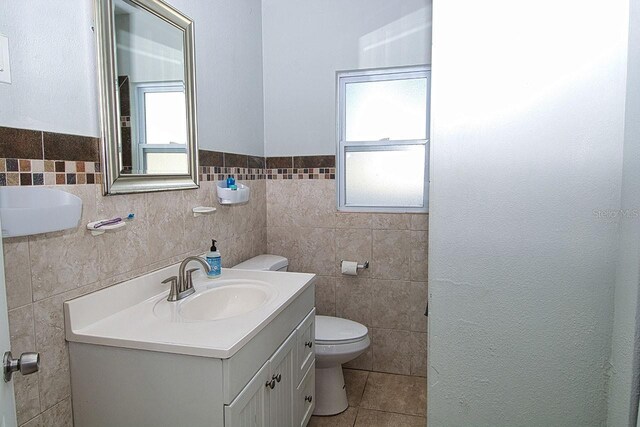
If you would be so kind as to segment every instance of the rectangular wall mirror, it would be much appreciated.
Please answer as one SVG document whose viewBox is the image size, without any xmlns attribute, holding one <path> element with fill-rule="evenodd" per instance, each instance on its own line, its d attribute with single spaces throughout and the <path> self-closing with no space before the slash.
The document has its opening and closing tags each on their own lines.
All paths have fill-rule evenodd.
<svg viewBox="0 0 640 427">
<path fill-rule="evenodd" d="M 198 188 L 198 174 L 195 83 L 194 35 L 193 21 L 169 5 L 159 0 L 95 0 L 99 74 L 101 102 L 102 156 L 104 167 L 104 194 L 113 194 Z"/>
</svg>

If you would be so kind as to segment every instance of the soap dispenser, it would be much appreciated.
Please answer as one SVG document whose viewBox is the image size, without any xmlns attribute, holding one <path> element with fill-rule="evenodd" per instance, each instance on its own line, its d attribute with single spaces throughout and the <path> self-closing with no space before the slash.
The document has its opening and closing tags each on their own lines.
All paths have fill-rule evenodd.
<svg viewBox="0 0 640 427">
<path fill-rule="evenodd" d="M 209 265 L 210 270 L 207 274 L 207 278 L 213 279 L 218 278 L 221 274 L 221 256 L 220 252 L 216 249 L 216 240 L 212 240 L 212 245 L 209 252 L 206 255 L 206 260 Z"/>
</svg>

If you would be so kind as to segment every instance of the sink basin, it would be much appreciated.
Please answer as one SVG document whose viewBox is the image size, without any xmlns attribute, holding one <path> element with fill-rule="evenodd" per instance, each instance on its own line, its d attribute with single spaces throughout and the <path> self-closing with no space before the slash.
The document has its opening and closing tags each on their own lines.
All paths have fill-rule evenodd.
<svg viewBox="0 0 640 427">
<path fill-rule="evenodd" d="M 200 289 L 194 295 L 176 303 L 166 301 L 166 297 L 161 298 L 154 308 L 154 312 L 158 317 L 173 321 L 184 321 L 191 322 L 214 321 L 233 317 L 248 313 L 263 306 L 275 296 L 275 289 L 269 284 L 265 282 L 249 280 L 240 281 L 232 280 L 216 282 L 215 287 Z"/>
<path fill-rule="evenodd" d="M 195 296 L 182 304 L 179 311 L 183 318 L 190 320 L 216 320 L 240 315 L 254 310 L 259 307 L 263 306 L 269 299 L 269 294 L 266 287 L 247 284 L 241 284 L 237 285 L 232 285 L 211 289 L 195 295 Z"/>
</svg>

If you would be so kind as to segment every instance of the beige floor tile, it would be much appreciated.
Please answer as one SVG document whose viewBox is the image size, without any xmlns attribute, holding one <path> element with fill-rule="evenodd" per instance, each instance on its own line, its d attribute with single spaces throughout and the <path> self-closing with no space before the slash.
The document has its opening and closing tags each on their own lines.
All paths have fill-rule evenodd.
<svg viewBox="0 0 640 427">
<path fill-rule="evenodd" d="M 356 416 L 359 409 L 350 407 L 347 410 L 340 414 L 333 416 L 312 416 L 310 421 L 307 427 L 352 427 L 356 420 Z"/>
<path fill-rule="evenodd" d="M 424 416 L 426 412 L 426 403 L 427 391 L 425 378 L 409 376 L 371 372 L 368 377 L 367 382 L 360 406 L 361 408 L 412 415 Z"/>
<path fill-rule="evenodd" d="M 349 406 L 355 407 L 359 406 L 363 395 L 366 383 L 370 371 L 343 369 L 347 395 Z"/>
<path fill-rule="evenodd" d="M 371 410 L 360 408 L 358 411 L 355 427 L 422 427 L 426 426 L 426 419 L 423 417 L 385 412 Z"/>
</svg>

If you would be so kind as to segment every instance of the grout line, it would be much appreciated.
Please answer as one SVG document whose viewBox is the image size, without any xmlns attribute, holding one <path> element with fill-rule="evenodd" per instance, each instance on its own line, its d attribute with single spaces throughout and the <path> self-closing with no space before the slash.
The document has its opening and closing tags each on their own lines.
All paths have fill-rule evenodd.
<svg viewBox="0 0 640 427">
<path fill-rule="evenodd" d="M 354 408 L 356 409 L 356 416 L 354 418 L 353 422 L 352 427 L 355 427 L 357 423 L 358 415 L 359 417 L 359 412 L 360 408 L 358 407 Z"/>
</svg>

